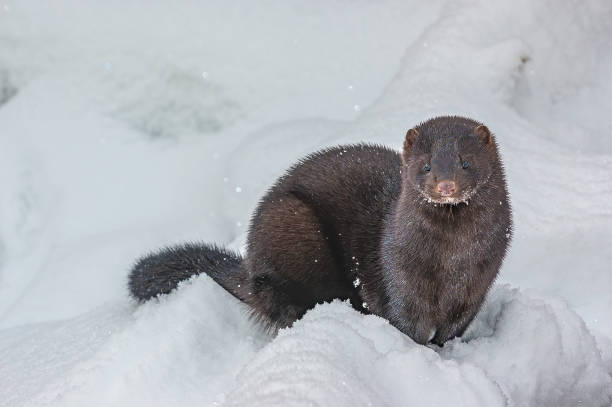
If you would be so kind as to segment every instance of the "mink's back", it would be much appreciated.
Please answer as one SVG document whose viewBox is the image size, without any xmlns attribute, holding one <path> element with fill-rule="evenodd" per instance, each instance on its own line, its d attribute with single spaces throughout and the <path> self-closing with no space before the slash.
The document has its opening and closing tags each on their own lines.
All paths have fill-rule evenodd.
<svg viewBox="0 0 612 407">
<path fill-rule="evenodd" d="M 263 198 L 253 217 L 254 226 L 256 226 L 258 215 L 265 211 L 269 203 L 281 199 L 285 196 L 292 196 L 307 204 L 316 212 L 320 219 L 333 224 L 336 231 L 349 240 L 357 237 L 358 232 L 365 232 L 369 241 L 379 242 L 378 235 L 371 234 L 383 227 L 384 218 L 401 191 L 401 157 L 399 153 L 383 146 L 363 144 L 329 148 L 312 154 L 301 160 L 291 168 L 276 183 Z"/>
<path fill-rule="evenodd" d="M 363 280 L 374 279 L 380 272 L 380 243 L 386 218 L 401 191 L 401 175 L 402 161 L 399 153 L 383 146 L 360 144 L 331 148 L 309 155 L 286 172 L 262 199 L 252 218 L 247 247 L 247 266 L 252 274 L 263 273 L 263 269 L 271 265 L 279 265 L 269 272 L 281 272 L 294 281 L 305 281 L 304 274 L 325 273 L 327 278 L 320 283 L 326 288 L 335 286 L 334 291 L 314 302 L 329 298 L 350 298 L 353 303 L 364 304 L 354 283 L 356 278 Z M 296 264 L 312 264 L 312 251 L 296 252 L 307 246 L 311 241 L 316 248 L 321 241 L 329 252 L 319 263 L 324 270 Z M 296 203 L 300 203 L 295 213 L 287 213 L 285 208 Z M 313 216 L 302 215 L 302 207 L 308 208 Z M 284 244 L 291 241 L 300 242 L 298 247 Z M 383 292 L 378 292 L 381 301 L 385 301 Z M 308 227 L 316 222 L 313 231 Z"/>
<path fill-rule="evenodd" d="M 261 203 L 279 196 L 289 194 L 294 196 L 332 217 L 339 223 L 354 223 L 360 221 L 368 221 L 370 226 L 372 219 L 368 216 L 383 212 L 398 196 L 401 188 L 401 155 L 383 146 L 362 144 L 356 145 L 342 146 L 326 149 L 310 155 L 288 170 L 286 175 L 280 178 Z"/>
</svg>

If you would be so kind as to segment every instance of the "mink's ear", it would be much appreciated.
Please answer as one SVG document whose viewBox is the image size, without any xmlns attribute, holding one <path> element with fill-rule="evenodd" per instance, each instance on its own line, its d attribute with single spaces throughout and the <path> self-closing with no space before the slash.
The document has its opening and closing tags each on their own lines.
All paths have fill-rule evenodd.
<svg viewBox="0 0 612 407">
<path fill-rule="evenodd" d="M 412 128 L 407 132 L 403 148 L 403 155 L 404 163 L 406 163 L 411 152 L 416 139 L 419 135 L 418 131 L 416 129 Z"/>
<path fill-rule="evenodd" d="M 486 146 L 490 145 L 492 143 L 492 139 L 491 134 L 489 130 L 486 126 L 482 125 L 478 125 L 474 130 L 474 133 L 482 143 Z"/>
</svg>

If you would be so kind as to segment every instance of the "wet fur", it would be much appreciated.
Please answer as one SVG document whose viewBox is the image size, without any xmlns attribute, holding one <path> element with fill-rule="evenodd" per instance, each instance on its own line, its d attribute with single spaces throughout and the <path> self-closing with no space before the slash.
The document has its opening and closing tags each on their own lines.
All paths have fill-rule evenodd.
<svg viewBox="0 0 612 407">
<path fill-rule="evenodd" d="M 132 295 L 141 301 L 172 290 L 181 281 L 195 274 L 206 273 L 236 297 L 250 306 L 255 316 L 272 328 L 289 326 L 316 304 L 337 298 L 349 300 L 356 310 L 381 316 L 419 343 L 433 342 L 439 344 L 462 334 L 477 312 L 503 261 L 511 232 L 511 212 L 501 163 L 494 138 L 480 123 L 460 117 L 439 117 L 421 124 L 406 134 L 403 155 L 381 146 L 363 144 L 337 147 L 315 153 L 302 160 L 281 177 L 262 199 L 251 220 L 245 257 L 208 245 L 188 245 L 163 250 L 140 260 L 130 273 L 129 284 Z M 438 204 L 434 185 L 442 179 L 451 179 L 457 183 L 461 202 L 454 204 Z M 423 171 L 424 162 L 431 163 L 431 172 Z M 467 158 L 471 163 L 466 170 L 460 166 Z"/>
</svg>

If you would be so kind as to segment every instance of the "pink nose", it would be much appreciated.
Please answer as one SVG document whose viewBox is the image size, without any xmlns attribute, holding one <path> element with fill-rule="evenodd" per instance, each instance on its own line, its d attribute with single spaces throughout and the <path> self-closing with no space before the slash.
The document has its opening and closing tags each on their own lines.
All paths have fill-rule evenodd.
<svg viewBox="0 0 612 407">
<path fill-rule="evenodd" d="M 438 182 L 437 189 L 438 191 L 442 197 L 448 197 L 454 194 L 456 190 L 456 186 L 455 182 L 446 180 L 439 183 Z"/>
</svg>

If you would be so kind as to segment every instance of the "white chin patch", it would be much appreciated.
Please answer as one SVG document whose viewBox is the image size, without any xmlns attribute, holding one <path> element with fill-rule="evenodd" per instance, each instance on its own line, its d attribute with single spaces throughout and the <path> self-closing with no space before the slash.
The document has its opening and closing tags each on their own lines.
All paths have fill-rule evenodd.
<svg viewBox="0 0 612 407">
<path fill-rule="evenodd" d="M 473 192 L 468 191 L 464 191 L 460 196 L 450 197 L 432 197 L 423 191 L 418 190 L 422 197 L 425 202 L 436 205 L 453 205 L 464 204 L 469 205 L 469 201 L 473 195 Z"/>
<path fill-rule="evenodd" d="M 438 203 L 445 204 L 457 204 L 463 202 L 463 201 L 458 198 L 452 197 L 443 197 L 438 200 Z"/>
</svg>

